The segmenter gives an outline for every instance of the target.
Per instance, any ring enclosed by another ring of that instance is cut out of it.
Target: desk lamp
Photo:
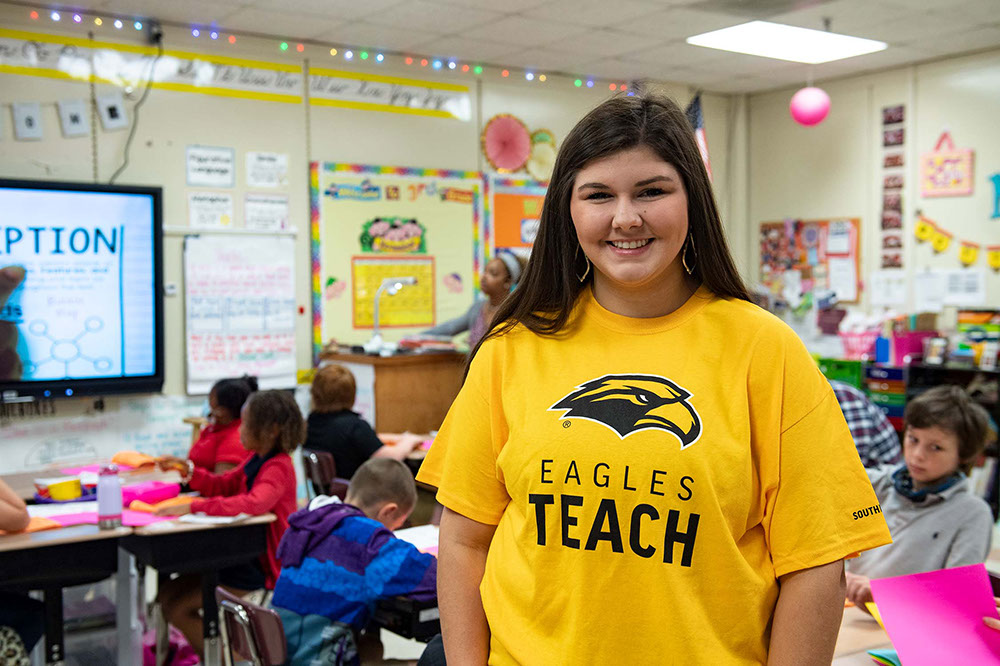
[[[365,353],[379,354],[383,349],[384,344],[380,332],[380,311],[379,306],[380,298],[384,292],[391,296],[396,294],[404,285],[413,285],[417,283],[416,277],[410,276],[405,277],[392,277],[383,279],[374,296],[374,325],[372,337],[363,346]]]

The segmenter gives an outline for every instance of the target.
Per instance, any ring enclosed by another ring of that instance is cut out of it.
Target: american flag
[[[685,112],[689,121],[695,132],[696,139],[702,158],[710,179],[712,179],[712,173],[711,169],[703,116],[701,104],[700,93],[698,93],[689,104]]]

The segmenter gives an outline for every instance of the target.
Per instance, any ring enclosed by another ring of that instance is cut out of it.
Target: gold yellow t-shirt
[[[660,318],[632,319],[602,309],[588,289],[581,294],[568,329],[557,337],[539,336],[520,327],[483,345],[417,477],[438,488],[438,501],[463,516],[497,526],[480,591],[491,632],[490,664],[758,664],[766,662],[771,618],[778,594],[778,576],[827,563],[891,542],[881,513],[855,520],[855,511],[878,504],[833,392],[794,333],[778,319],[749,303],[716,298],[702,287],[677,311]]]

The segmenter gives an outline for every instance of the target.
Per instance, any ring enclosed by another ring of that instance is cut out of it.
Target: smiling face
[[[593,265],[595,298],[605,307],[620,314],[629,315],[627,303],[635,303],[637,296],[650,302],[676,302],[676,296],[686,285],[681,253],[688,230],[688,201],[682,179],[676,168],[661,158],[649,147],[637,146],[588,163],[576,176],[570,203],[570,212],[581,248]]]
[[[936,426],[921,428],[908,426],[904,438],[904,457],[906,465],[917,489],[933,486],[958,470],[961,463],[959,452],[959,442],[956,434]]]

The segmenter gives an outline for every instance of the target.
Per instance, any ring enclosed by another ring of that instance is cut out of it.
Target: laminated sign
[[[973,169],[974,151],[970,149],[956,149],[948,131],[941,134],[933,151],[921,155],[920,170],[921,197],[960,196],[971,195],[973,191]]]

